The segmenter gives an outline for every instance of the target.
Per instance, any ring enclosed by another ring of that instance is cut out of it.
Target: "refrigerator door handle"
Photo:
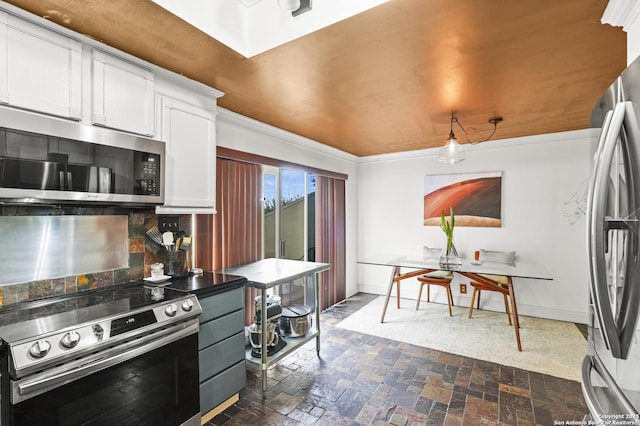
[[[597,355],[586,355],[583,361],[581,372],[582,378],[581,385],[586,404],[596,425],[607,424],[603,420],[601,415],[612,414],[603,412],[595,392],[591,379],[591,371],[594,370],[603,380],[607,386],[615,395],[622,406],[627,412],[625,413],[614,413],[622,415],[627,414],[627,419],[633,419],[632,424],[637,424],[640,415],[633,405],[627,398],[617,385],[600,360]]]
[[[609,170],[620,133],[623,129],[626,107],[625,102],[620,102],[615,106],[614,110],[607,113],[605,117],[596,155],[596,163],[592,179],[588,203],[589,207],[587,221],[589,229],[588,240],[588,250],[590,265],[590,284],[598,319],[605,343],[617,359],[621,356],[620,340],[611,306],[608,302],[608,288],[605,255],[605,250],[608,249],[606,242],[608,238],[605,223],[607,192]]]
[[[638,119],[632,102],[625,102],[626,112],[624,122],[624,135],[626,139],[626,156],[634,159],[628,161],[626,166],[628,209],[627,215],[624,219],[626,234],[625,245],[627,253],[624,274],[624,286],[622,290],[622,296],[619,306],[617,332],[619,337],[621,352],[620,359],[627,359],[636,335],[636,327],[638,322],[640,299],[640,287],[638,283],[640,276],[640,260],[638,256],[638,204],[640,200],[638,194],[640,182],[640,165],[638,164],[640,140],[640,134],[638,130]]]
[[[597,400],[591,380],[591,370],[595,367],[591,356],[587,355],[583,360],[581,372],[582,378],[581,385],[586,405],[595,424],[604,424],[600,416],[602,410]]]

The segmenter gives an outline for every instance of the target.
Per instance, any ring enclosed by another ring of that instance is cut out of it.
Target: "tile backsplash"
[[[161,260],[162,249],[145,234],[147,230],[158,224],[158,218],[153,208],[147,209],[131,209],[115,207],[39,206],[0,206],[1,216],[40,216],[63,215],[128,215],[128,221],[129,263],[128,268],[100,271],[64,277],[59,277],[9,285],[3,283],[0,275],[0,306],[39,299],[51,296],[66,294],[134,281],[139,281],[146,276],[150,276],[150,265]],[[180,229],[188,235],[191,235],[191,215],[179,215]]]

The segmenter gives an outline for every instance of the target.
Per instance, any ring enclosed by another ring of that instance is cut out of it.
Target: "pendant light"
[[[439,150],[439,162],[450,164],[452,165],[463,161],[466,157],[465,149],[458,143],[453,130],[453,124],[455,116],[452,115],[450,125],[450,133],[445,146]]]
[[[440,149],[438,158],[439,162],[453,165],[463,161],[466,157],[465,148],[461,145],[458,142],[453,131],[453,124],[455,121],[464,133],[468,143],[473,144],[488,141],[495,133],[497,128],[497,124],[504,120],[500,117],[496,117],[489,120],[489,123],[493,124],[494,126],[492,133],[484,140],[473,142],[468,138],[469,132],[474,133],[476,129],[470,128],[467,130],[461,125],[456,116],[452,113],[450,123],[450,133],[445,146]]]

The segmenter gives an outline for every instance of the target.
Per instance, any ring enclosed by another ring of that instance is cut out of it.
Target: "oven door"
[[[10,406],[11,425],[21,426],[115,425],[200,425],[198,370],[198,348],[197,333],[180,339],[60,386]]]

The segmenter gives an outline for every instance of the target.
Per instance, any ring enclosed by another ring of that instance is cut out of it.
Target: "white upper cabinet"
[[[0,103],[16,107],[77,120],[81,120],[82,86],[82,44],[45,28],[33,25],[4,12],[0,12]]]
[[[209,110],[180,100],[165,96],[160,96],[161,120],[161,132],[160,139],[166,142],[165,205],[156,208],[156,213],[215,213],[215,167],[216,163],[215,136],[215,105]]]
[[[154,76],[152,72],[94,49],[92,61],[92,80],[93,108],[91,120],[92,124],[149,136],[154,136]]]

